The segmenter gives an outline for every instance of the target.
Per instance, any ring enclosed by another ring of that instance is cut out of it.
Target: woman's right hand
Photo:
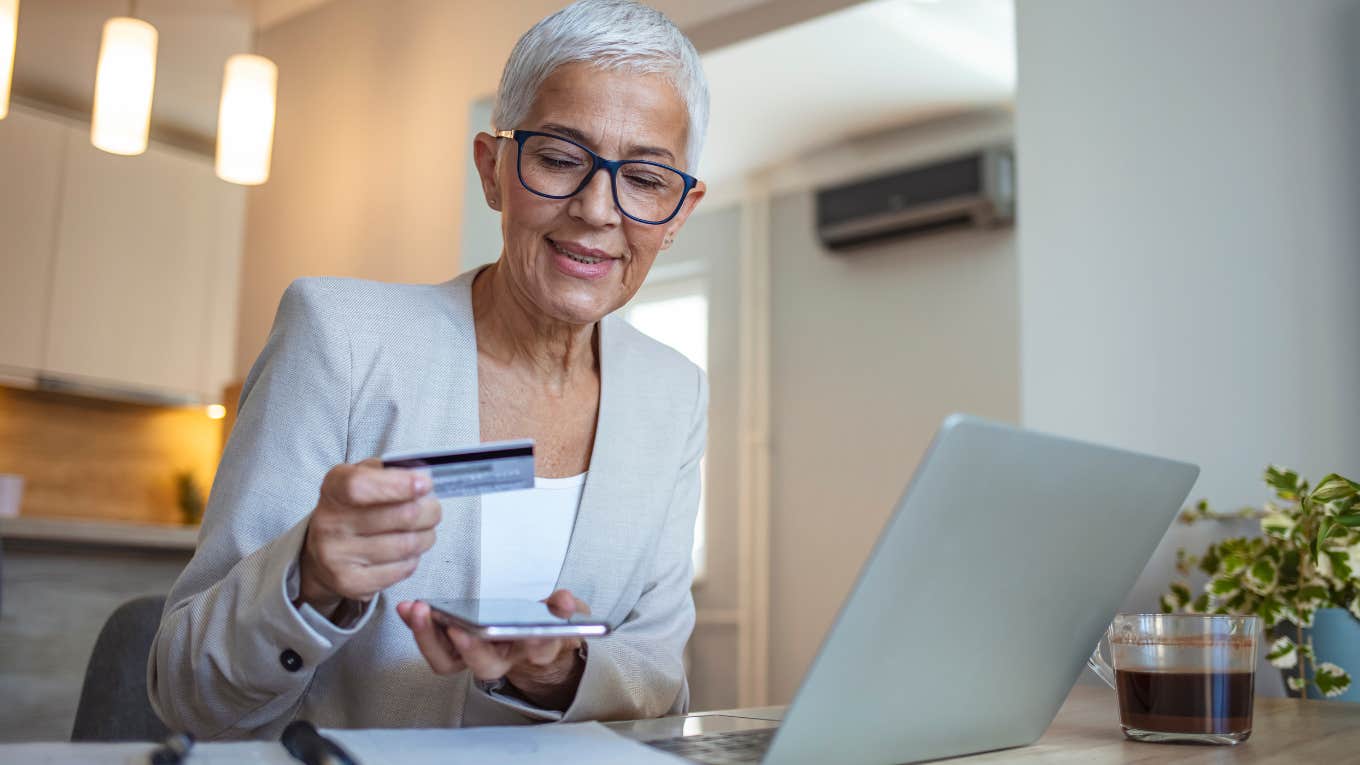
[[[366,603],[382,590],[410,576],[416,569],[420,556],[435,544],[435,528],[441,519],[441,506],[431,491],[430,478],[423,473],[399,468],[383,468],[380,459],[369,459],[359,463],[335,466],[323,479],[318,503],[311,514],[299,562],[300,599],[331,619],[344,600]]]

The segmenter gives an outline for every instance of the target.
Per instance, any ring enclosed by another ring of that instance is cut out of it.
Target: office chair
[[[125,602],[114,611],[103,626],[90,656],[71,735],[71,741],[160,741],[170,732],[152,709],[148,697],[146,678],[148,657],[165,602],[165,596],[144,596]]]

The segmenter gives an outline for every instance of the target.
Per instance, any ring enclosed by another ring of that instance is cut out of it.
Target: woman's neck
[[[574,325],[546,316],[523,295],[501,269],[500,263],[495,263],[481,271],[474,279],[471,290],[474,321],[478,351],[498,364],[529,374],[555,388],[564,387],[582,372],[593,372],[597,363],[594,345],[595,325]]]

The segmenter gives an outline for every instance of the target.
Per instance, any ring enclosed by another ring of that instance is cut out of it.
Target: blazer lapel
[[[635,458],[641,446],[637,441],[638,423],[631,423],[627,404],[635,387],[645,382],[637,379],[621,344],[619,334],[611,323],[622,320],[608,315],[598,323],[600,355],[601,390],[595,437],[587,478],[557,588],[570,590],[577,598],[591,606],[597,616],[606,616],[619,601],[628,580],[630,566],[620,564],[630,559],[628,552],[640,544],[640,530],[633,520],[628,503],[628,473],[639,468]]]
[[[480,443],[477,349],[471,297],[471,283],[480,269],[475,269],[444,283],[449,297],[448,368],[437,371],[447,382],[446,410],[430,415],[440,425],[431,435],[430,444],[469,445]],[[478,596],[480,583],[480,539],[481,499],[475,496],[442,500],[443,517],[438,528],[436,548],[440,562],[441,582],[428,581],[423,591],[446,598]]]

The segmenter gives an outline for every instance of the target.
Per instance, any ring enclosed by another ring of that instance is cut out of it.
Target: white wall
[[[1226,507],[1265,500],[1259,473],[1270,461],[1291,465],[1316,478],[1329,470],[1360,472],[1360,299],[1360,46],[1360,4],[1351,0],[1203,0],[1193,3],[1131,3],[1112,0],[1021,2],[1017,14],[1019,69],[1017,108],[1022,398],[1023,421],[1038,428],[1184,458],[1203,465],[1202,477],[1192,494]],[[1128,599],[1127,609],[1150,609],[1165,585],[1177,544],[1202,545],[1216,529],[1172,532]]]
[[[770,181],[783,190],[773,198],[769,216],[771,276],[771,378],[770,703],[788,703],[878,534],[943,416],[958,409],[1013,422],[1019,415],[1019,372],[1014,229],[968,230],[886,242],[847,254],[829,254],[816,242],[813,186],[845,179],[846,174],[877,172],[1010,138],[1009,116],[993,114],[910,128],[864,140],[844,143],[776,171]]]

